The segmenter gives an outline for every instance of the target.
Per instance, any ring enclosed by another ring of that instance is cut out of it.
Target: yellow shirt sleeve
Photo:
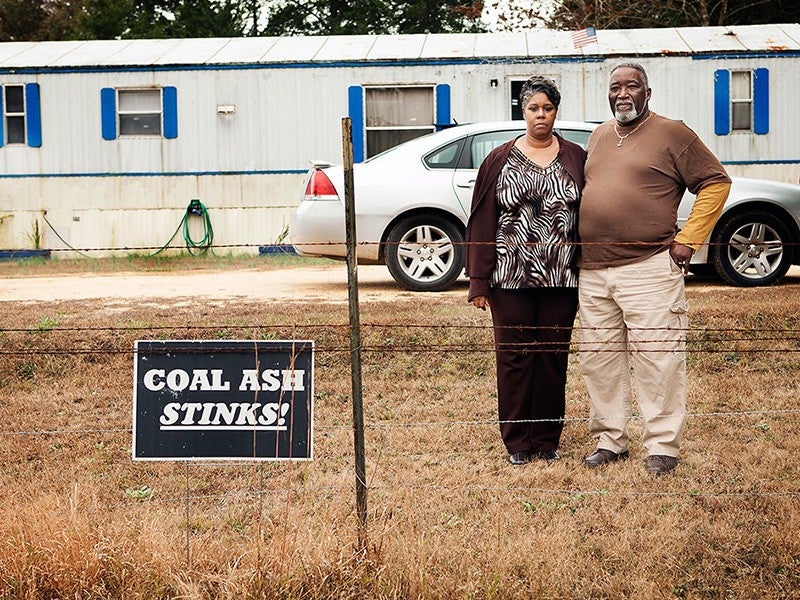
[[[675,241],[690,247],[696,251],[700,249],[713,228],[721,213],[731,187],[731,183],[713,183],[701,189],[697,196],[684,228],[677,234]]]

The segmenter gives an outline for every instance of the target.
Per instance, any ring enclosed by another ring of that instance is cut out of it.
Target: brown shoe
[[[587,467],[595,468],[624,459],[628,458],[628,451],[617,453],[607,449],[599,448],[585,458],[584,462]]]
[[[678,463],[678,458],[664,455],[652,455],[647,458],[646,465],[646,470],[650,473],[656,475],[662,475],[670,472],[675,469]]]

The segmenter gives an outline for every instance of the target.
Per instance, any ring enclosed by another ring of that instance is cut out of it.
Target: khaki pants
[[[688,322],[683,275],[666,250],[642,262],[616,267],[582,270],[579,278],[580,368],[590,396],[590,432],[599,447],[620,453],[628,449],[629,439],[627,428],[632,408],[631,369],[636,386],[637,397],[643,424],[643,444],[650,455],[678,456],[685,418],[685,339]]]

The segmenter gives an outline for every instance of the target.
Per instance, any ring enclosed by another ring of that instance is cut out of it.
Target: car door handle
[[[458,182],[457,181],[456,186],[462,188],[473,188],[475,184],[475,180],[473,179],[466,182]]]

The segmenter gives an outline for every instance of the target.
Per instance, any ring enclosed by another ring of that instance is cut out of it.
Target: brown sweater
[[[624,140],[620,147],[614,128],[614,120],[601,124],[590,137],[585,172],[586,182],[579,214],[579,236],[583,244],[578,267],[591,269],[628,264],[644,260],[667,248],[677,233],[677,209],[686,188],[696,194],[706,186],[717,183],[730,183],[730,179],[717,159],[692,130],[680,122],[653,114],[647,123]],[[634,128],[618,126],[621,136]]]
[[[495,247],[498,212],[496,197],[497,180],[502,169],[516,140],[513,139],[490,152],[479,169],[473,194],[471,211],[466,232],[467,250],[466,273],[470,280],[468,302],[478,296],[487,296],[496,260],[496,251]],[[579,146],[562,138],[556,134],[559,142],[558,159],[577,185],[580,191],[584,185],[583,165],[586,159],[586,152]]]

